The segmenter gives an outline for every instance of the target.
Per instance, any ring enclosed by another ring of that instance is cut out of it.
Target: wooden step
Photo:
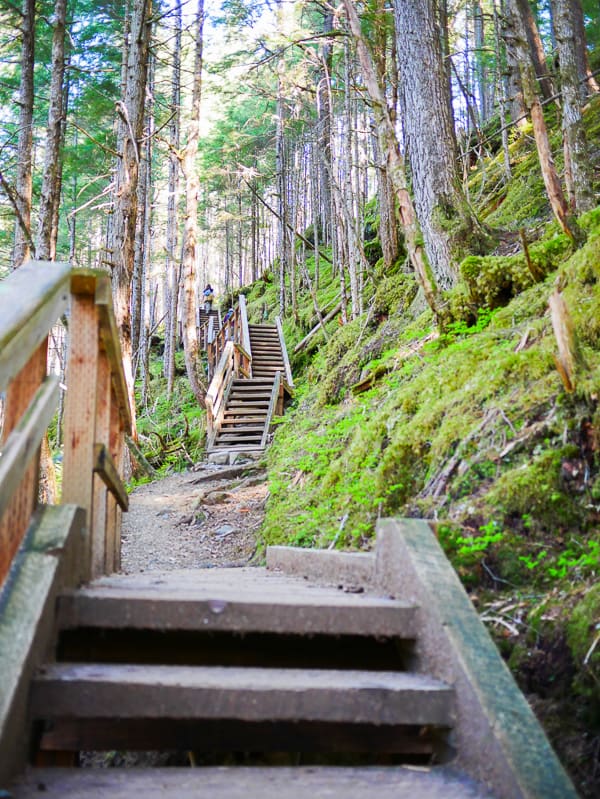
[[[217,570],[181,570],[102,577],[89,587],[62,594],[58,601],[58,622],[61,630],[83,627],[97,629],[120,629],[229,631],[239,633],[286,633],[290,634],[377,637],[392,637],[396,639],[414,639],[417,632],[417,608],[413,603],[366,594],[346,593],[335,588],[311,584],[303,579],[260,568],[225,568]]]
[[[404,799],[489,799],[489,794],[463,775],[440,767],[424,770],[409,769],[401,766],[353,767],[311,766],[286,767],[229,767],[178,768],[31,769],[9,790],[14,799],[82,799],[130,799],[136,796],[146,799],[163,799],[170,796],[179,799],[198,799],[203,796],[212,799],[363,799]]]
[[[264,432],[264,424],[259,426],[255,424],[254,425],[246,424],[242,426],[222,431],[226,434],[237,435],[243,435],[245,436],[251,434]]]
[[[251,421],[258,422],[266,420],[266,411],[262,410],[246,412],[246,407],[239,409],[225,410],[223,418],[223,422],[237,422],[238,419],[245,421]]]
[[[233,441],[246,441],[250,439],[260,442],[264,432],[264,426],[251,429],[237,428],[230,430],[228,429],[218,433],[216,439],[216,443],[221,443]]]
[[[262,416],[250,416],[236,415],[238,416],[224,418],[221,423],[221,430],[223,426],[232,427],[238,425],[242,425],[255,424],[261,420],[266,421],[266,414],[262,414]]]
[[[243,400],[234,398],[227,403],[227,411],[232,411],[245,412],[246,410],[251,411],[261,411],[265,412],[268,410],[270,403],[270,398],[265,400],[250,398]]]
[[[32,682],[30,698],[31,718],[41,720],[66,719],[233,719],[243,721],[298,722],[302,721],[351,724],[451,726],[453,715],[453,691],[448,685],[425,676],[411,673],[346,671],[340,670],[173,666],[122,664],[58,664],[46,664]]]
[[[268,383],[261,386],[232,386],[228,396],[251,397],[262,395],[269,396],[273,388],[273,382],[272,380]]]

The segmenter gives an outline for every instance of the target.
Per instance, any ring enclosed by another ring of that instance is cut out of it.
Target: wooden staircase
[[[277,326],[273,325],[249,325],[249,331],[252,359],[252,375],[256,378],[268,378],[272,380],[277,372],[285,375],[286,371],[285,363]]]
[[[277,397],[273,397],[274,391],[274,377],[268,377],[247,379],[233,379],[226,400],[225,409],[213,443],[210,448],[210,452],[241,450],[246,451],[260,450],[264,448],[272,415],[272,406],[278,402],[278,386],[276,390]]]
[[[355,554],[276,547],[267,550],[267,568],[186,570],[100,577],[84,588],[63,590],[53,607],[56,646],[30,682],[28,713],[33,764],[9,788],[11,799],[34,799],[42,790],[46,799],[125,799],[133,796],[230,799],[363,799],[368,792],[381,799],[577,799],[574,791],[426,523],[405,519],[403,544],[394,520],[383,520],[376,553]],[[179,752],[179,762],[202,768],[75,768],[80,752],[137,751]]]
[[[56,660],[42,667],[33,681],[29,702],[38,764],[76,761],[78,751],[137,750],[178,750],[192,752],[198,764],[210,753],[254,752],[269,762],[270,752],[290,753],[282,762],[334,764],[384,762],[429,764],[446,758],[454,711],[454,690],[443,682],[409,670],[414,640],[418,633],[415,604],[370,594],[362,595],[257,568],[110,576],[59,597]],[[87,770],[61,774],[59,791],[64,799],[77,795],[85,781],[90,798],[111,772]],[[46,786],[45,796],[53,797],[57,772],[34,770],[13,791],[14,798],[35,796],[40,782]],[[248,784],[250,796],[270,796],[265,773],[258,768]],[[129,795],[136,794],[153,775],[142,772],[130,776]],[[181,788],[190,772],[183,772],[173,795],[192,796]],[[459,796],[480,796],[468,780],[461,778],[467,792]],[[214,796],[229,797],[226,784]],[[327,777],[332,789],[337,778],[335,772]],[[283,791],[282,796],[307,795]],[[404,770],[394,769],[398,781]],[[77,787],[69,788],[69,777]]]
[[[286,393],[290,396],[294,387],[280,320],[273,325],[248,325],[244,298],[241,294],[239,305],[227,326],[221,329],[209,346],[209,368],[212,378],[207,395],[207,413],[208,423],[207,452],[213,457],[234,456],[240,453],[262,452],[267,443],[269,430],[273,416],[282,413]]]

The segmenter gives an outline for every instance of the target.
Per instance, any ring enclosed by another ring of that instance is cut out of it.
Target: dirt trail
[[[122,571],[126,573],[187,568],[205,568],[247,564],[256,552],[256,534],[262,523],[267,495],[266,472],[250,461],[233,467],[204,463],[199,464],[194,471],[180,473],[137,487],[130,496],[130,511],[123,516],[122,541]]]

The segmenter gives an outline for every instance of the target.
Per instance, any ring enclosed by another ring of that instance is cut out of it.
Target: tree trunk
[[[544,100],[548,100],[555,94],[548,68],[546,62],[546,56],[541,39],[536,21],[529,0],[516,0],[529,48],[530,56],[541,91]]]
[[[116,320],[120,331],[125,375],[127,382],[132,413],[135,419],[134,384],[132,365],[131,317],[130,308],[132,278],[133,274],[137,209],[137,188],[140,162],[139,148],[143,133],[144,116],[150,31],[151,0],[133,0],[132,5],[130,35],[125,67],[125,95],[118,103],[118,142],[120,157],[115,179],[114,206],[112,234],[113,291]]]
[[[173,47],[173,67],[171,85],[171,105],[170,110],[172,117],[169,128],[169,161],[166,240],[166,285],[168,290],[166,294],[167,312],[165,329],[164,373],[167,380],[167,396],[171,396],[173,390],[175,373],[175,354],[177,338],[178,306],[180,277],[179,257],[177,252],[178,244],[179,177],[180,163],[180,128],[182,17],[181,3],[178,3],[176,9],[176,29]]]
[[[577,70],[579,83],[578,89],[581,102],[585,101],[589,95],[600,92],[600,86],[592,72],[589,61],[583,10],[581,0],[565,0],[568,7],[568,14],[573,25],[576,44],[576,48]]]
[[[480,125],[483,125],[487,120],[489,116],[489,102],[488,97],[489,83],[485,58],[485,33],[484,16],[481,4],[479,0],[474,0],[472,9],[474,28],[475,59],[477,83],[479,99],[479,117]]]
[[[571,216],[554,162],[540,100],[537,94],[535,76],[527,45],[524,22],[520,14],[521,0],[509,0],[511,23],[510,28],[505,31],[506,48],[513,49],[520,68],[524,102],[530,113],[544,183],[552,210],[563,231],[575,242],[581,241],[582,233]],[[510,40],[510,35],[514,35],[514,40]]]
[[[64,94],[63,89],[65,54],[65,38],[66,0],[56,0],[55,6],[53,39],[52,44],[52,66],[47,134],[42,185],[39,210],[36,255],[40,260],[49,260],[51,256],[52,237],[55,208],[59,205],[61,177],[61,152]]]
[[[331,121],[332,111],[330,103],[330,81],[333,53],[333,49],[329,39],[325,38],[321,46],[320,60],[321,68],[316,96],[318,121],[317,126],[317,140],[320,159],[319,216],[321,228],[320,235],[325,246],[331,242],[331,215],[332,203],[330,183],[331,167]],[[325,35],[330,34],[333,29],[333,11],[328,8],[323,10],[323,23],[322,30]]]
[[[525,116],[527,112],[524,100],[520,76],[520,70],[515,48],[511,44],[517,36],[514,27],[514,19],[508,7],[510,0],[500,0],[500,12],[502,16],[502,36],[505,42],[506,58],[505,95],[509,105],[511,122],[517,122],[518,127],[522,127],[526,123]]]
[[[565,163],[571,167],[564,172],[570,177],[567,186],[572,211],[581,212],[589,210],[596,205],[592,186],[593,176],[580,104],[580,91],[577,58],[577,50],[580,43],[576,35],[575,27],[571,12],[572,0],[552,0],[553,18],[558,51],[562,102],[562,122],[565,150]]]
[[[134,362],[134,377],[136,376],[140,353],[141,329],[143,325],[143,299],[145,276],[145,268],[148,260],[146,251],[148,219],[151,204],[152,180],[151,166],[152,162],[152,148],[154,128],[154,79],[155,59],[151,56],[148,67],[148,85],[146,111],[145,140],[143,149],[140,153],[140,169],[138,183],[138,210],[136,228],[136,235],[131,309],[132,315],[132,347]]]
[[[481,229],[470,209],[460,186],[455,138],[449,108],[449,95],[438,33],[434,25],[435,17],[433,0],[395,0],[396,24],[396,36],[401,84],[401,102],[406,143],[411,165],[416,212],[422,231],[428,258],[436,282],[440,289],[450,289],[456,282],[458,275],[458,262],[467,252],[477,248],[478,240],[481,236]]]
[[[12,269],[16,268],[29,258],[33,247],[31,229],[32,172],[33,120],[34,85],[34,64],[35,52],[34,39],[35,17],[35,0],[23,0],[21,24],[22,39],[21,56],[21,74],[19,96],[19,132],[17,148],[17,166],[15,200],[18,219],[15,228],[15,237],[12,261]]]
[[[424,249],[419,225],[408,189],[404,165],[400,156],[396,132],[389,114],[384,93],[378,81],[371,54],[362,33],[357,13],[351,0],[343,0],[350,27],[355,40],[364,80],[372,103],[375,124],[381,151],[386,154],[388,174],[393,185],[407,248],[410,259],[429,306],[438,316],[440,309],[440,304],[437,286]]]
[[[204,406],[206,389],[201,369],[196,321],[197,301],[196,271],[198,247],[198,220],[199,178],[196,162],[200,130],[200,115],[203,57],[204,0],[198,0],[195,27],[195,50],[191,106],[190,114],[186,125],[187,135],[182,166],[185,183],[186,202],[182,267],[183,305],[182,321],[183,327],[183,341],[186,370],[194,396],[200,405]]]

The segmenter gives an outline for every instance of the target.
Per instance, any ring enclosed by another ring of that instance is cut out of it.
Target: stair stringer
[[[427,521],[416,519],[382,519],[378,522],[375,555],[271,546],[267,550],[267,567],[298,575],[324,583],[370,587],[394,598],[417,604],[419,633],[416,640],[414,669],[455,687],[457,712],[450,739],[455,755],[452,763],[491,790],[497,799],[577,799],[577,793],[526,700],[514,680]],[[352,577],[352,558],[356,558],[356,578]]]

